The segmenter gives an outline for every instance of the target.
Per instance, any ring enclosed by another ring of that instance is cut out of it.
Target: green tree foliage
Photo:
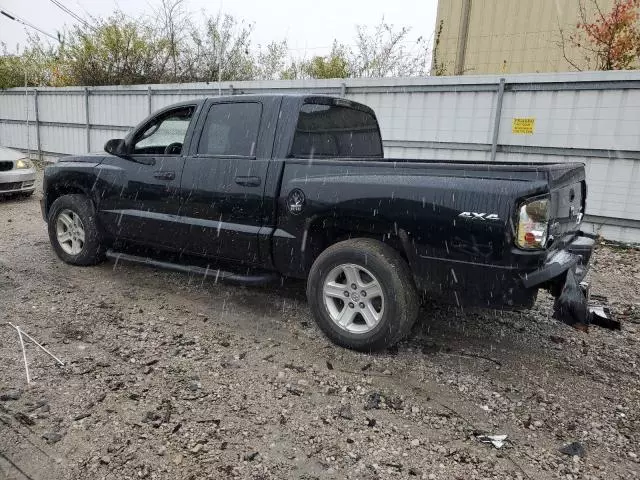
[[[332,50],[330,54],[326,56],[315,56],[310,61],[305,63],[302,68],[305,74],[312,78],[324,79],[339,78],[346,78],[350,76],[350,69],[345,47],[334,42]]]
[[[326,78],[412,76],[421,76],[428,75],[430,61],[429,44],[422,36],[415,40],[409,39],[410,29],[405,27],[397,28],[387,23],[382,19],[380,23],[372,28],[357,26],[356,44],[351,48],[335,43],[331,53],[327,56],[317,56],[307,61],[292,61],[290,66],[283,73],[283,78]]]
[[[323,56],[315,56],[307,61],[298,61],[292,60],[290,64],[281,74],[281,78],[286,79],[298,79],[309,78],[320,79],[347,78],[351,75],[349,61],[347,57],[347,51],[344,46],[334,42],[332,49],[329,55]]]
[[[0,49],[0,88],[24,86],[26,77],[28,86],[114,85],[157,83],[206,82],[263,79],[345,78],[352,77],[426,75],[428,58],[427,45],[422,38],[410,42],[408,28],[398,29],[382,21],[374,28],[357,27],[356,44],[350,48],[335,41],[330,54],[305,60],[288,58],[287,40],[276,41],[254,49],[250,41],[254,26],[227,14],[207,16],[203,13],[198,22],[193,21],[194,16],[185,9],[185,0],[158,0],[152,16],[134,19],[118,11],[108,18],[93,18],[59,34],[60,44],[50,46],[35,36],[30,39],[28,48],[18,55],[10,55],[5,46]]]
[[[0,57],[0,89],[8,88],[21,85],[24,86],[25,82],[25,74],[24,63],[21,57],[17,55],[12,55],[8,53],[5,44],[1,44],[2,50],[2,54]]]
[[[55,49],[43,46],[35,36],[31,41],[31,46],[20,54],[10,54],[7,49],[5,44],[0,44],[0,89],[26,85],[32,87],[52,85],[52,72],[56,64],[57,58],[55,54]]]
[[[167,71],[167,61],[171,54],[168,41],[165,37],[158,35],[151,26],[127,18],[123,13],[120,12],[104,20],[99,20],[95,26],[75,26],[60,47],[60,68],[55,74],[57,83],[81,85],[118,85],[162,82]]]

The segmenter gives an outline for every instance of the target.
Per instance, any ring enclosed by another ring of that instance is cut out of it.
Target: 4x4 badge
[[[472,220],[487,221],[496,220],[500,220],[499,216],[493,212],[493,214],[473,212],[462,212],[457,216],[464,218]]]
[[[302,212],[306,199],[304,194],[302,190],[297,188],[292,190],[289,194],[287,198],[287,206],[289,210],[292,214],[298,214]]]

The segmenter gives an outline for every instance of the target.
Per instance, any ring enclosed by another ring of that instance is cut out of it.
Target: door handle
[[[261,181],[260,177],[254,176],[238,176],[236,177],[235,178],[235,182],[240,185],[244,186],[248,186],[255,187],[260,185]]]
[[[175,172],[171,171],[157,171],[153,173],[153,177],[162,180],[166,180],[170,181],[175,179]]]

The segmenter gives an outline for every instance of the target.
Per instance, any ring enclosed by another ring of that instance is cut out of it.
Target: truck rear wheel
[[[49,211],[48,224],[48,230],[50,241],[58,257],[68,264],[85,266],[97,264],[104,259],[104,252],[102,248],[100,236],[97,226],[95,210],[92,203],[86,196],[78,194],[60,196],[53,203]]]
[[[378,241],[364,238],[344,241],[333,245],[320,254],[312,266],[307,283],[307,298],[318,326],[330,340],[341,346],[361,351],[375,351],[390,347],[408,334],[417,317],[419,306],[418,297],[409,267],[402,257],[392,248]]]

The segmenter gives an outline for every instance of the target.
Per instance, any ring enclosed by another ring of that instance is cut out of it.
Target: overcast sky
[[[432,41],[438,0],[316,0],[312,2],[301,0],[186,0],[187,9],[196,15],[203,10],[212,16],[221,11],[255,24],[252,45],[266,44],[273,40],[287,39],[291,57],[306,57],[327,53],[334,38],[345,44],[353,44],[356,24],[375,26],[384,17],[386,22],[398,27],[405,26],[411,28],[411,39],[422,36]],[[52,0],[0,0],[0,8],[17,15],[43,30],[55,36],[57,31],[73,23],[73,18],[53,4]],[[160,0],[57,0],[81,17],[108,15],[118,7],[130,16],[150,15]],[[15,51],[17,44],[24,45],[26,39],[25,26],[0,15],[0,42],[6,43],[9,51]]]

